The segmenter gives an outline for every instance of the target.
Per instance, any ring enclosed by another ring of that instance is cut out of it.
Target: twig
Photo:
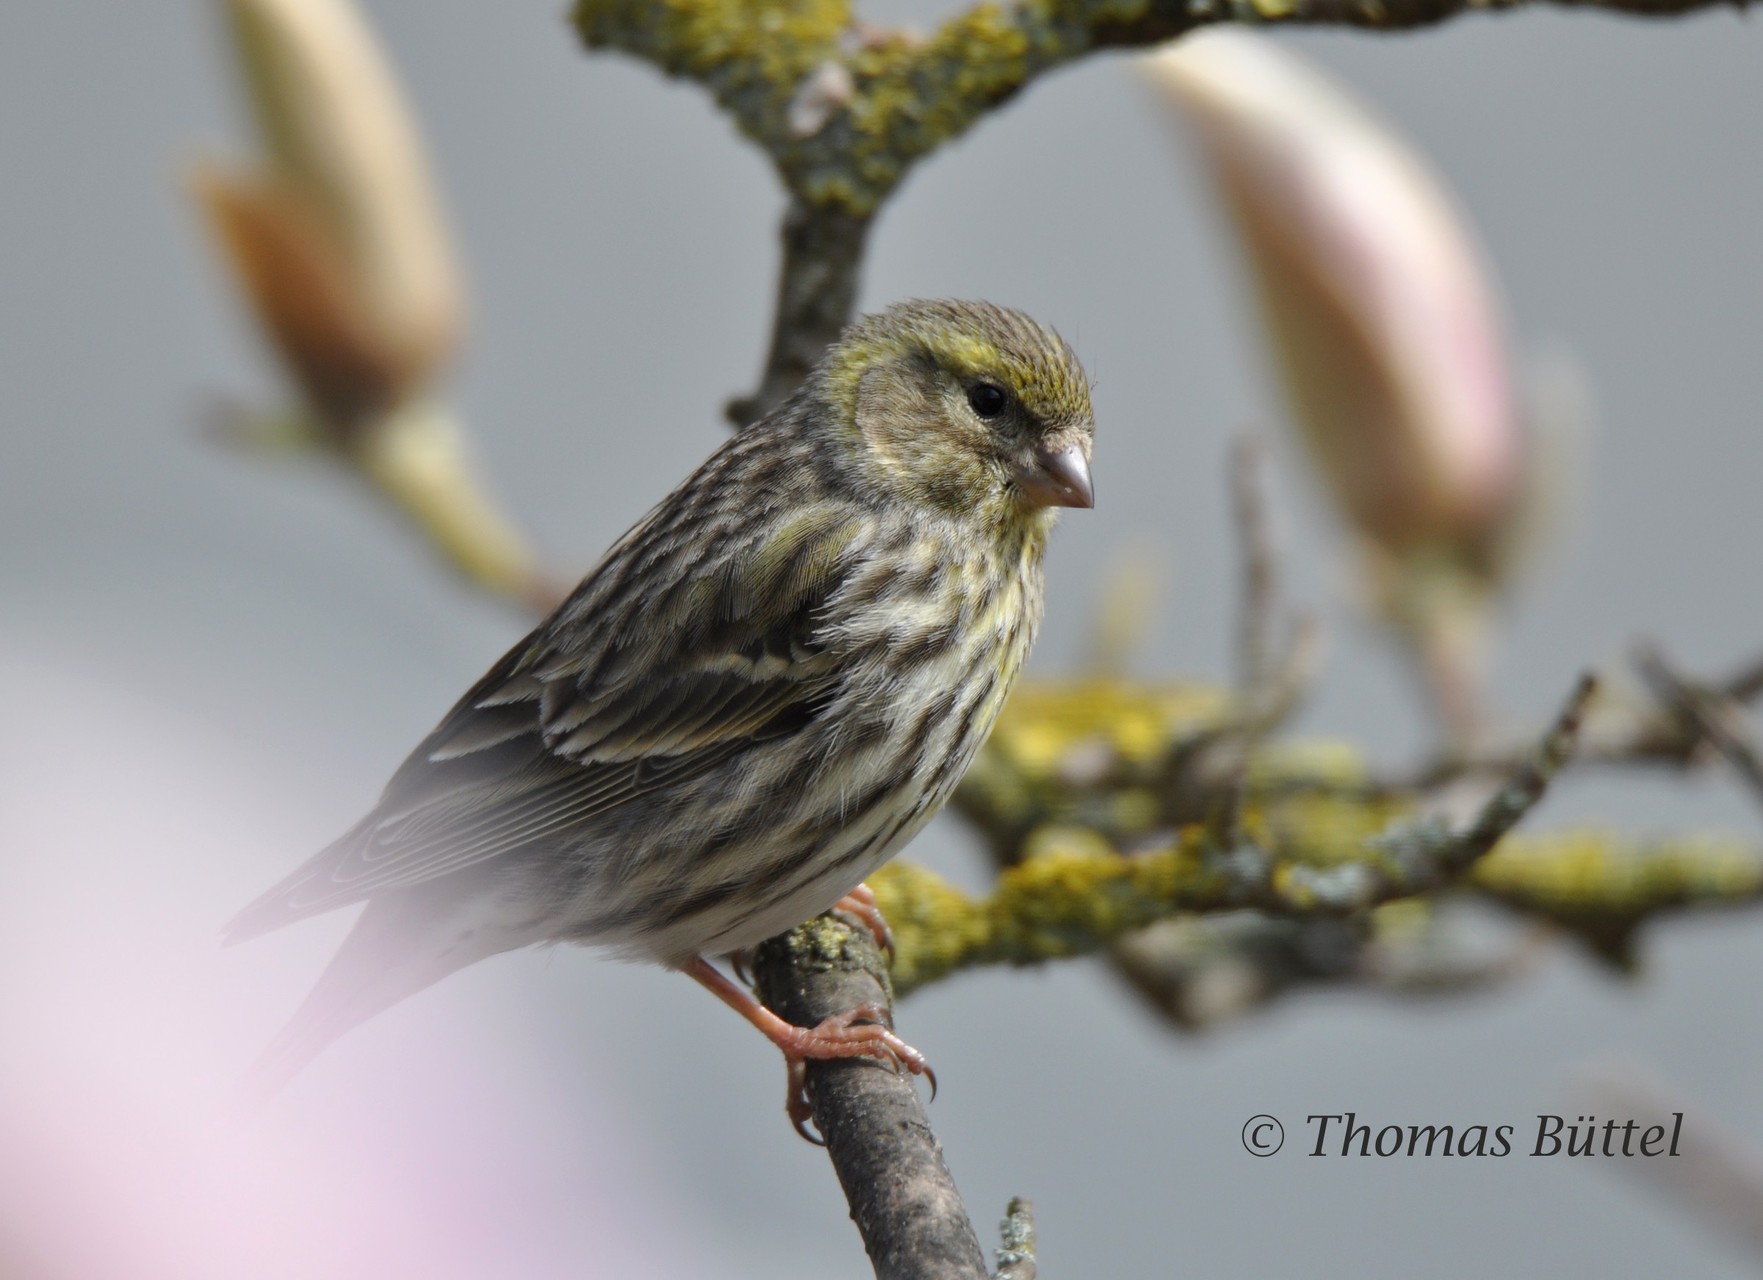
[[[1655,693],[1673,714],[1685,721],[1695,734],[1710,743],[1721,753],[1759,800],[1763,802],[1763,762],[1748,735],[1737,722],[1737,708],[1732,698],[1698,688],[1679,677],[1657,647],[1646,645],[1637,654],[1637,667]]]
[[[1228,844],[1238,843],[1250,759],[1258,744],[1290,713],[1308,682],[1316,639],[1314,620],[1305,617],[1294,624],[1287,645],[1276,668],[1273,653],[1273,632],[1281,613],[1280,572],[1266,486],[1266,450],[1257,436],[1245,433],[1236,440],[1231,453],[1230,480],[1240,562],[1240,580],[1237,630],[1239,720],[1221,730],[1212,751],[1197,753],[1190,758],[1201,773],[1216,772],[1222,776],[1214,789],[1216,799],[1207,821],[1216,837]],[[1207,756],[1224,755],[1223,769]]]
[[[1533,970],[1554,940],[1556,930],[1546,923],[1532,923],[1494,954],[1474,957],[1439,955],[1431,942],[1404,950],[1383,946],[1369,947],[1365,967],[1366,976],[1384,992],[1397,997],[1435,1001],[1440,998],[1480,994],[1511,983]]]
[[[1109,565],[1103,581],[1095,595],[1086,654],[1076,663],[1076,670],[1095,680],[1125,680],[1149,630],[1149,622],[1159,605],[1160,586],[1155,565],[1149,557],[1130,555],[1116,557]]]
[[[1419,868],[1419,875],[1453,877],[1489,851],[1544,795],[1550,783],[1571,756],[1578,739],[1586,709],[1598,687],[1598,679],[1590,673],[1583,675],[1529,762],[1486,802],[1473,825],[1451,843],[1455,846],[1438,858],[1434,866]]]
[[[943,1159],[912,1077],[867,1058],[807,1064],[807,1093],[815,1126],[822,1136],[879,1280],[986,1280],[987,1273],[977,1235]],[[891,1012],[892,988],[883,959],[871,935],[833,916],[822,916],[760,946],[753,959],[759,997],[770,1008],[798,1026],[810,1026],[865,1004]],[[1003,1223],[997,1280],[1035,1280],[1033,1209],[1025,1198],[1012,1199]]]
[[[1674,1113],[1683,1115],[1682,1144],[1675,1160],[1619,1160],[1614,1162],[1650,1187],[1668,1194],[1704,1221],[1744,1247],[1754,1260],[1763,1261],[1763,1156],[1710,1113],[1700,1111],[1674,1087],[1633,1066],[1611,1065],[1582,1071],[1581,1084],[1590,1091],[1598,1114],[1645,1119],[1670,1128]]]
[[[1429,608],[1417,610],[1402,621],[1399,631],[1445,741],[1458,750],[1467,750],[1485,736],[1488,719],[1485,688],[1487,601],[1480,584],[1444,578]]]
[[[1650,708],[1614,706],[1602,698],[1589,714],[1575,758],[1576,767],[1691,766],[1701,759],[1712,740],[1695,718],[1680,713],[1664,714]],[[1443,756],[1407,773],[1391,773],[1344,784],[1338,779],[1292,777],[1280,780],[1281,793],[1316,791],[1371,800],[1428,794],[1463,780],[1504,775],[1519,766],[1523,751],[1509,746]],[[1726,679],[1704,688],[1702,697],[1715,706],[1739,707],[1763,697],[1763,659],[1751,660]]]
[[[1027,1199],[1019,1197],[1011,1200],[1001,1225],[1002,1244],[997,1253],[998,1269],[993,1280],[1036,1280],[1037,1270],[1035,1251],[1035,1237],[1032,1205]]]
[[[1264,442],[1256,434],[1243,433],[1233,443],[1230,472],[1233,509],[1241,565],[1237,630],[1238,686],[1249,702],[1268,682],[1272,628],[1277,615],[1279,592],[1279,568],[1271,526],[1265,476],[1266,451]]]
[[[1753,701],[1763,694],[1763,655],[1741,668],[1718,687],[1726,698],[1736,703],[1745,704]]]
[[[866,1058],[808,1064],[807,1091],[815,1125],[822,1135],[879,1280],[983,1280],[987,1273],[977,1235],[946,1167],[912,1078]],[[892,997],[883,960],[869,936],[832,917],[821,917],[759,947],[753,968],[764,1004],[798,1026],[809,1026],[868,1003],[888,1007]]]
[[[1303,618],[1294,626],[1277,668],[1273,664],[1273,632],[1282,612],[1280,595],[1281,573],[1267,489],[1265,445],[1259,436],[1245,432],[1234,441],[1229,468],[1240,572],[1237,630],[1239,716],[1216,734],[1206,748],[1171,756],[1180,763],[1164,781],[1167,792],[1177,794],[1196,786],[1180,774],[1194,774],[1214,798],[1207,807],[1206,824],[1211,839],[1230,848],[1240,844],[1251,757],[1264,737],[1288,716],[1310,681],[1317,633],[1313,619]],[[1121,940],[1110,951],[1110,967],[1163,1018],[1183,1027],[1212,1001],[1193,998],[1196,991],[1216,990],[1203,977],[1228,972],[1236,977],[1229,998],[1268,999],[1291,983],[1290,949],[1245,947],[1236,952],[1232,970],[1209,964],[1202,975],[1155,928]]]
[[[1429,909],[1417,937],[1406,917],[1392,927],[1381,927],[1377,915],[1349,919],[1272,917],[1249,913],[1180,917],[1149,927],[1116,944],[1109,954],[1116,968],[1175,1030],[1200,1034],[1298,993],[1326,988],[1359,990],[1389,998],[1429,1001],[1478,994],[1509,984],[1530,969],[1555,931],[1547,925],[1532,925],[1516,940],[1491,953],[1444,945],[1437,912]]]

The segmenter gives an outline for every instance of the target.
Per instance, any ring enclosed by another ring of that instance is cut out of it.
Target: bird
[[[910,299],[847,325],[785,402],[728,439],[614,545],[558,608],[489,669],[397,768],[372,811],[244,909],[223,930],[232,943],[347,904],[366,903],[336,956],[253,1072],[259,1088],[273,1093],[346,1030],[455,971],[503,951],[543,943],[585,943],[691,975],[768,1036],[792,1066],[791,1116],[802,1129],[801,1070],[805,1060],[865,1056],[924,1073],[924,1058],[863,1007],[805,1029],[786,1022],[714,964],[838,906],[886,934],[863,881],[909,842],[941,807],[984,742],[1029,653],[1043,612],[1044,550],[1059,509],[1093,507],[1091,387],[1076,354],[1056,332],[1020,312],[985,302]]]

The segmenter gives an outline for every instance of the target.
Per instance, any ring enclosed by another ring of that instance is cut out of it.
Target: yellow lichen
[[[1001,714],[989,747],[1032,777],[1056,774],[1074,749],[1088,742],[1100,742],[1126,763],[1142,765],[1159,759],[1173,743],[1227,722],[1234,705],[1231,695],[1213,686],[1183,683],[1154,686],[1111,678],[1027,683],[1017,690]]]
[[[899,942],[892,975],[901,993],[963,968],[994,963],[1027,964],[1100,950],[1148,924],[1188,911],[1231,910],[1241,902],[1232,873],[1213,857],[1205,829],[1196,823],[1156,850],[1122,856],[1093,830],[1060,825],[1038,829],[1027,842],[1025,861],[1002,872],[990,897],[974,898],[919,867],[895,862],[870,881]],[[1466,883],[1500,900],[1577,929],[1596,944],[1625,936],[1651,912],[1674,906],[1737,904],[1763,895],[1763,855],[1743,842],[1711,836],[1637,843],[1596,830],[1508,839],[1473,869]],[[1270,886],[1291,911],[1302,912],[1323,906],[1300,850],[1278,849]],[[1428,927],[1433,902],[1426,897],[1384,904],[1373,913],[1376,934],[1393,939],[1417,936]],[[1336,866],[1377,868],[1386,855],[1376,842],[1360,844],[1356,861],[1329,849]]]

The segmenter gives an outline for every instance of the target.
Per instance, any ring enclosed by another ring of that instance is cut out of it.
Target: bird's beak
[[[1091,508],[1094,504],[1094,494],[1089,465],[1080,445],[1074,444],[1062,449],[1047,447],[1036,450],[1033,464],[1019,468],[1015,478],[1024,493],[1037,505],[1082,508]]]

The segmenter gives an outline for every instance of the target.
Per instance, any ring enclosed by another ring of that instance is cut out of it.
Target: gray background
[[[201,151],[244,151],[241,106],[207,5],[12,3],[0,17],[0,679],[0,1189],[0,1244],[48,1275],[817,1276],[867,1273],[826,1161],[788,1131],[777,1055],[687,981],[575,951],[508,955],[460,975],[345,1040],[276,1102],[245,1157],[199,1118],[288,1013],[348,923],[329,919],[224,953],[213,932],[229,912],[356,817],[409,746],[523,625],[450,583],[393,521],[318,463],[261,464],[205,446],[193,427],[212,392],[275,401],[280,388],[175,183],[179,166]],[[1649,1063],[1753,1142],[1763,1142],[1756,979],[1763,939],[1755,913],[1669,924],[1649,936],[1642,976],[1623,983],[1563,950],[1506,993],[1424,1007],[1339,995],[1307,999],[1193,1042],[1153,1025],[1091,964],[966,976],[912,998],[900,1020],[943,1078],[932,1119],[982,1227],[1018,1191],[1037,1199],[1046,1275],[1745,1275],[1744,1258],[1609,1162],[1319,1160],[1246,1157],[1237,1133],[1247,1115],[1356,1111],[1385,1123],[1515,1123],[1571,1105],[1570,1072],[1593,1059]],[[1499,701],[1517,719],[1552,708],[1578,669],[1651,632],[1690,664],[1718,671],[1763,644],[1756,566],[1763,314],[1761,33],[1730,13],[1659,24],[1534,12],[1393,38],[1317,33],[1288,41],[1349,78],[1426,150],[1472,212],[1502,276],[1516,348],[1570,350],[1598,403],[1579,516],[1519,599],[1499,646]],[[493,483],[557,565],[581,568],[720,439],[719,404],[755,377],[773,284],[777,185],[702,94],[621,57],[584,57],[554,5],[372,0],[368,6],[421,111],[471,274],[474,334],[456,393]],[[1170,584],[1144,670],[1226,675],[1232,566],[1220,474],[1233,427],[1278,421],[1226,240],[1191,161],[1120,57],[1098,57],[1049,79],[921,168],[880,220],[862,296],[979,295],[1029,308],[1072,338],[1098,381],[1097,510],[1068,517],[1056,542],[1042,673],[1076,660],[1103,568],[1124,554],[1149,555]],[[1331,663],[1304,724],[1398,761],[1425,741],[1423,721],[1386,646],[1355,619],[1336,534],[1294,467],[1282,475],[1297,587],[1331,622]],[[1755,830],[1745,799],[1717,777],[1575,780],[1537,822]],[[936,826],[912,852],[969,879],[978,861],[953,823]],[[882,20],[941,12],[929,2],[873,9]],[[275,1165],[292,1133],[311,1159]]]

